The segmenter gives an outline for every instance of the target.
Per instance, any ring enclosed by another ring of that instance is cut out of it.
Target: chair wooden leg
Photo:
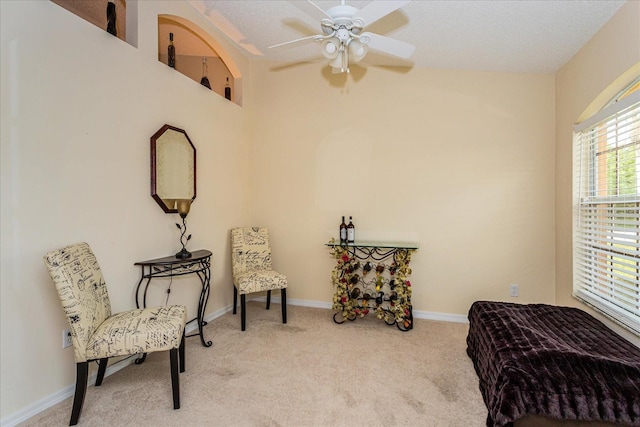
[[[268,310],[270,309],[271,295],[271,290],[268,290],[267,292],[266,309]]]
[[[246,326],[246,295],[242,293],[241,298],[241,330],[245,332]]]
[[[181,342],[179,348],[180,372],[185,372],[185,332],[183,329],[183,332]]]
[[[77,424],[79,419],[83,404],[87,388],[88,374],[89,369],[88,362],[81,362],[77,364],[77,373],[75,393],[71,417],[70,420],[69,425],[72,426]]]
[[[173,397],[173,403],[174,409],[180,409],[180,398],[179,383],[178,360],[178,349],[173,347],[170,351],[170,365],[172,385]]]
[[[237,301],[238,291],[234,284],[233,291],[233,313],[235,316],[236,312],[237,306]]]
[[[285,324],[287,323],[287,319],[286,300],[286,288],[282,288],[281,291],[281,297],[282,317],[282,323]]]
[[[108,362],[108,358],[103,358],[99,360],[98,365],[98,370],[96,379],[95,384],[96,387],[101,385],[104,378],[104,377]]]

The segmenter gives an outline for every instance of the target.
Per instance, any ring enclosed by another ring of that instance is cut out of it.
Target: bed
[[[479,377],[480,390],[488,410],[487,426],[510,426],[567,425],[607,426],[612,424],[632,426],[640,426],[640,349],[609,329],[601,322],[580,309],[542,304],[520,304],[485,301],[477,301],[471,306],[468,317],[470,322],[467,340],[467,352]]]

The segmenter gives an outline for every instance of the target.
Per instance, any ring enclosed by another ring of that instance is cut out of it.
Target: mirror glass
[[[176,204],[178,199],[187,199],[194,200],[196,196],[196,150],[185,131],[169,125],[165,125],[151,137],[151,195],[166,213],[178,213]]]

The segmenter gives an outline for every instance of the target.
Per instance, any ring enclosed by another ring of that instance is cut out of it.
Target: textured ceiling
[[[416,46],[416,51],[408,61],[370,52],[363,62],[374,65],[390,65],[520,72],[553,73],[563,66],[614,14],[626,0],[414,0],[412,2],[369,26],[365,30],[408,42]],[[285,64],[309,60],[327,61],[319,54],[320,46],[314,43],[287,49],[267,49],[272,45],[320,33],[319,21],[303,11],[306,5],[300,1],[265,0],[261,1],[191,0],[189,3],[219,29],[248,56],[255,59],[267,59]],[[325,10],[341,2],[320,0],[315,3]],[[370,1],[347,1],[346,4],[361,9]],[[640,0],[627,0],[636,4],[640,8]]]

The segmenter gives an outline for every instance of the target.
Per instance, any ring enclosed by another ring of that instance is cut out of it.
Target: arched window
[[[574,168],[573,295],[640,336],[640,75],[636,77],[608,101],[602,109],[574,127]]]

